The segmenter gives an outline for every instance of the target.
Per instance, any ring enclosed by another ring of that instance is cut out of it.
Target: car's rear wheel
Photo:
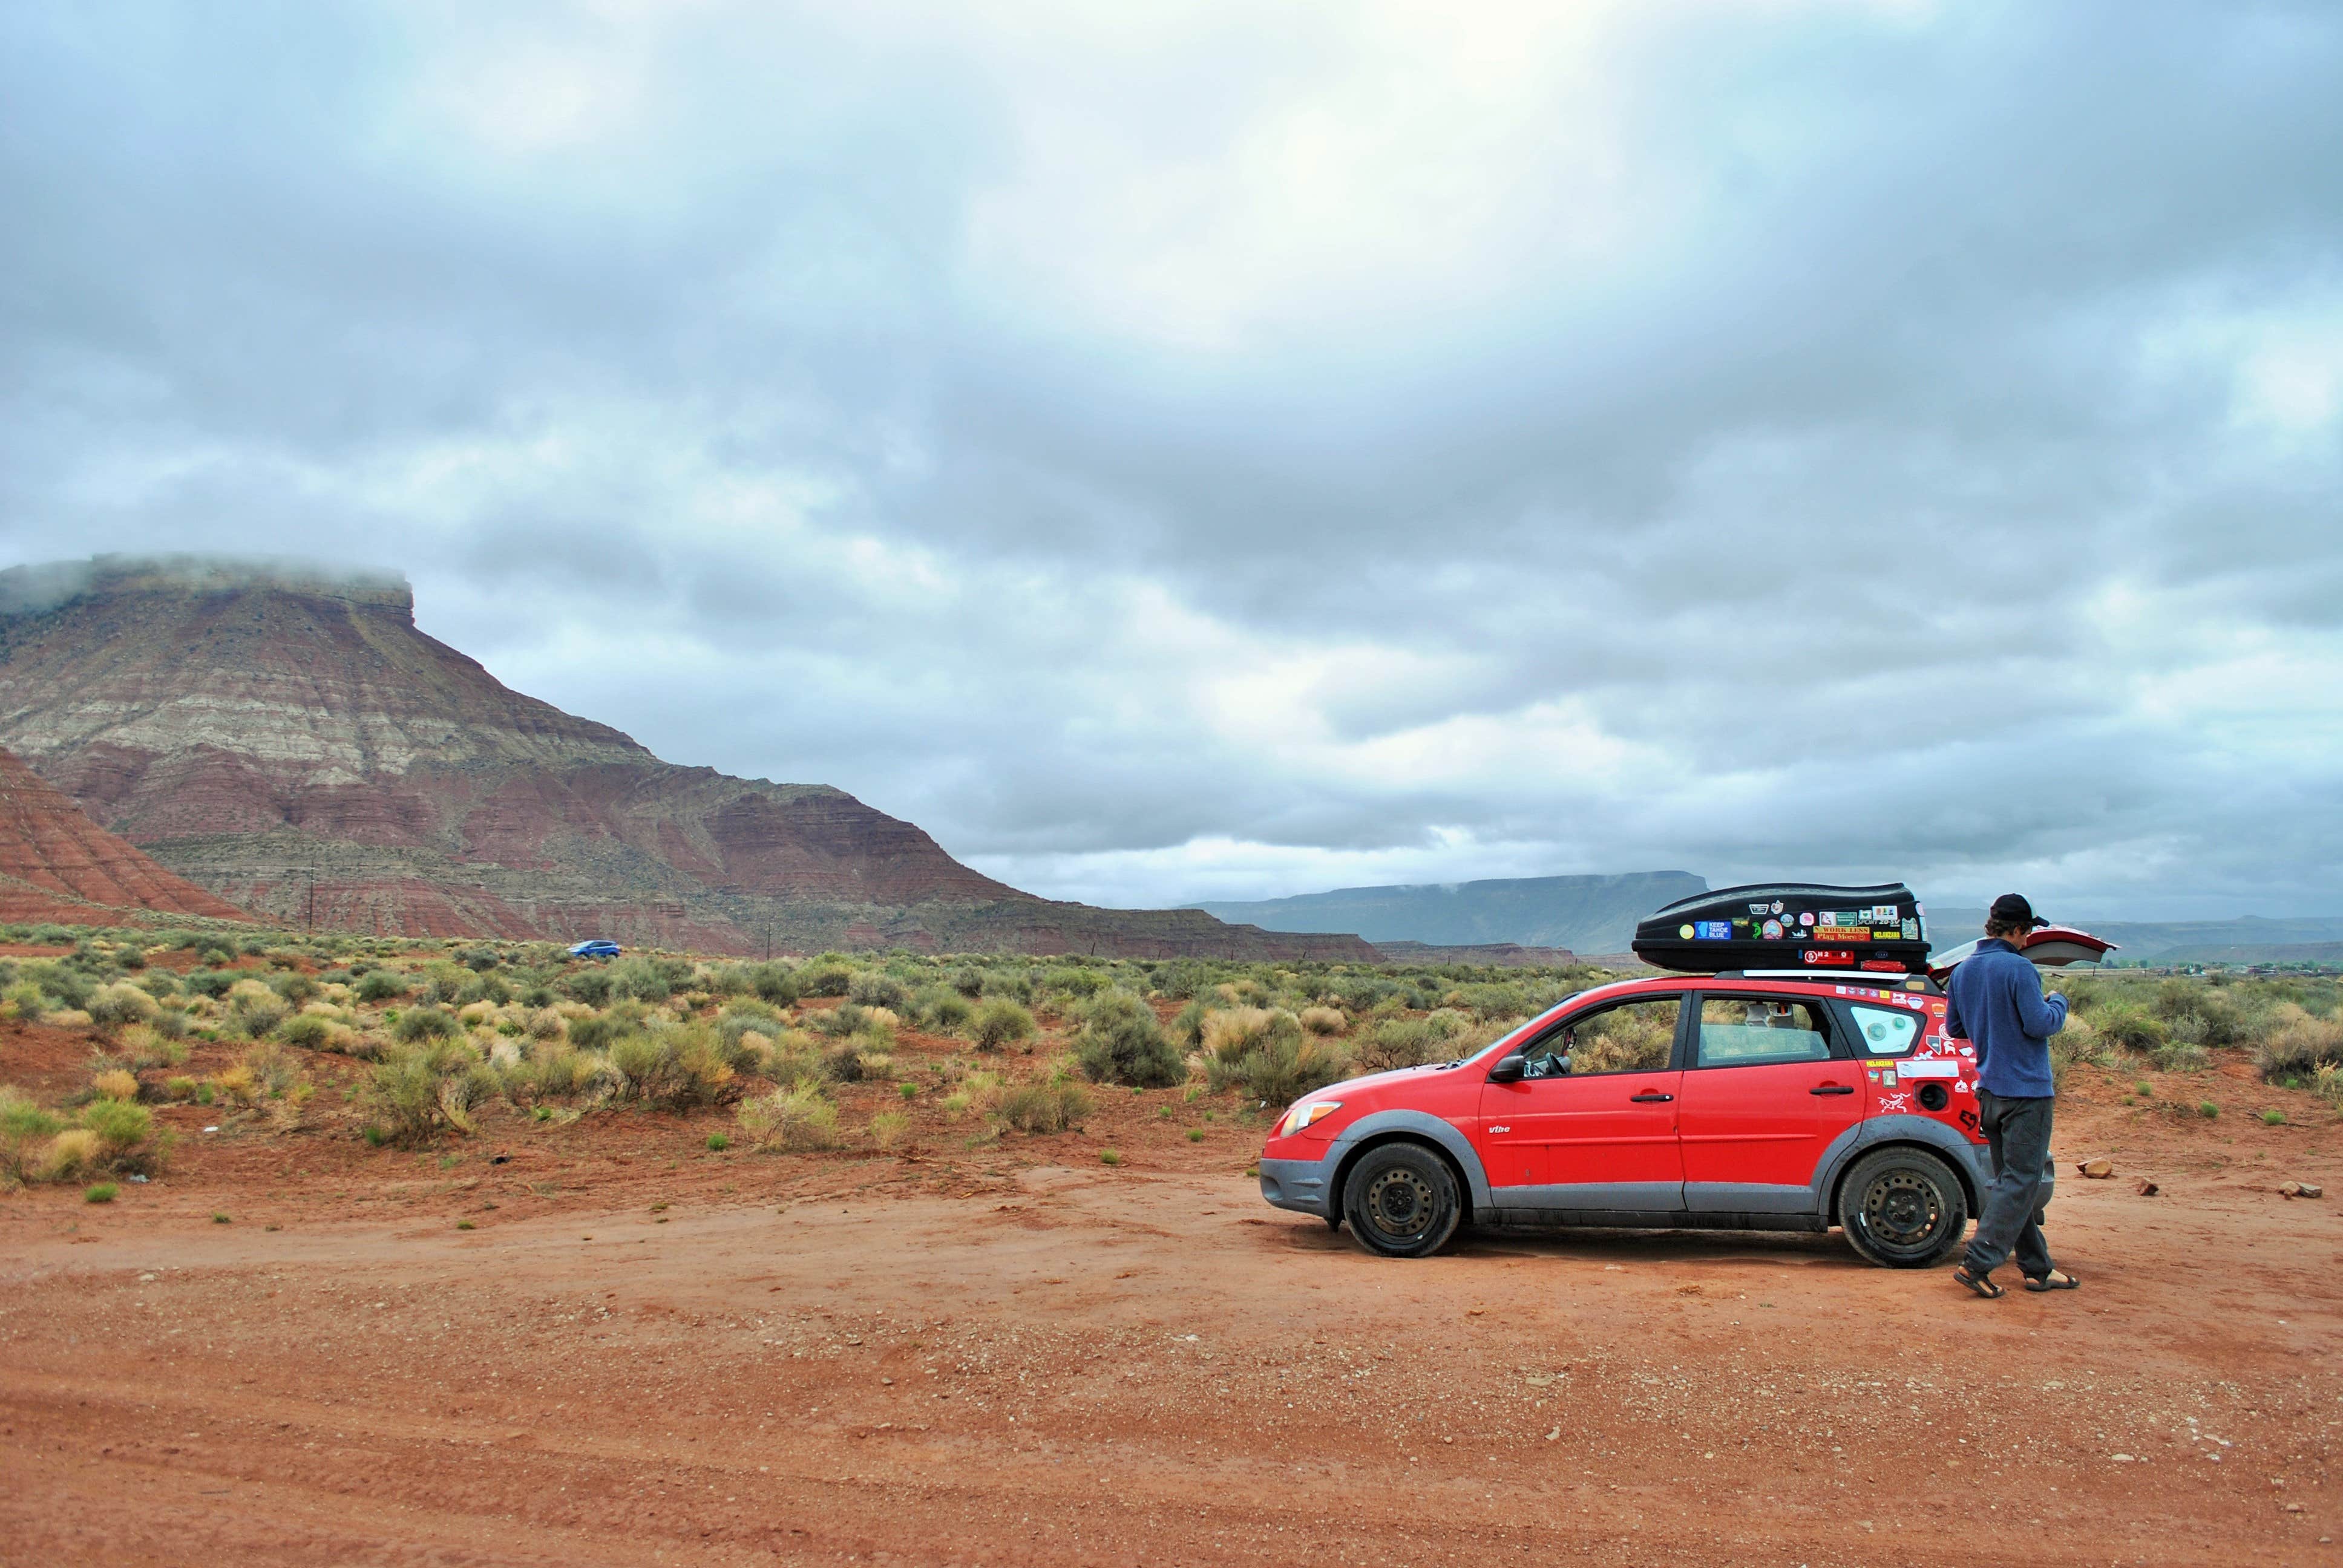
[[[1900,1148],[1875,1151],[1856,1162],[1840,1189],[1837,1217],[1848,1241],[1857,1252],[1875,1264],[1897,1268],[1922,1268],[1939,1262],[1961,1242],[1969,1215],[1966,1196],[1951,1168],[1940,1158],[1922,1149]]]
[[[1399,1142],[1378,1146],[1363,1155],[1344,1179],[1342,1208],[1354,1238],[1369,1251],[1393,1257],[1423,1257],[1438,1251],[1453,1236],[1463,1210],[1454,1174],[1444,1160],[1421,1143]]]

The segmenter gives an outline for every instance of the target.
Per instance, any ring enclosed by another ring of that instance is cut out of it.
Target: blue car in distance
[[[616,942],[604,939],[593,939],[579,942],[568,949],[568,956],[581,958],[614,958],[619,956],[621,950]]]

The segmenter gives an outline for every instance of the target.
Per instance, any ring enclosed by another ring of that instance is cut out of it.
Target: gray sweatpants
[[[1981,1089],[1977,1091],[1982,1130],[1987,1139],[1993,1178],[1983,1195],[1978,1225],[1966,1250],[1964,1263],[1970,1273],[1982,1275],[2015,1255],[2021,1271],[2028,1278],[2043,1278],[2055,1269],[2040,1223],[2054,1189],[2055,1169],[2049,1155],[2054,1101],[2051,1097],[1999,1097]]]

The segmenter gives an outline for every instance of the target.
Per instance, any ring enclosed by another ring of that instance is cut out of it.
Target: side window
[[[1526,1054],[1525,1077],[1551,1077],[1565,1070],[1572,1076],[1665,1070],[1670,1065],[1681,1004],[1677,998],[1634,1000],[1580,1017],[1541,1039]]]
[[[1830,1057],[1825,1014],[1819,1005],[1776,997],[1710,997],[1703,1000],[1696,1058],[1699,1067],[1713,1067],[1825,1060]]]
[[[1921,1015],[1912,1011],[1849,1004],[1860,1037],[1857,1050],[1867,1056],[1896,1056],[1908,1053],[1914,1047],[1920,1030]]]

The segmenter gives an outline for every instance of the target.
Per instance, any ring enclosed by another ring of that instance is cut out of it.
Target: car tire
[[[1962,1243],[1969,1216],[1966,1197],[1952,1169],[1938,1156],[1918,1148],[1893,1148],[1874,1152],[1858,1161],[1841,1185],[1837,1206],[1839,1225],[1857,1253],[1876,1265],[1894,1268],[1924,1268],[1938,1263]]]
[[[1419,1258],[1436,1253],[1451,1241],[1461,1221],[1463,1205],[1455,1175],[1447,1162],[1427,1147],[1412,1141],[1380,1145],[1363,1155],[1343,1180],[1342,1211],[1358,1243],[1370,1251],[1389,1257]]]

